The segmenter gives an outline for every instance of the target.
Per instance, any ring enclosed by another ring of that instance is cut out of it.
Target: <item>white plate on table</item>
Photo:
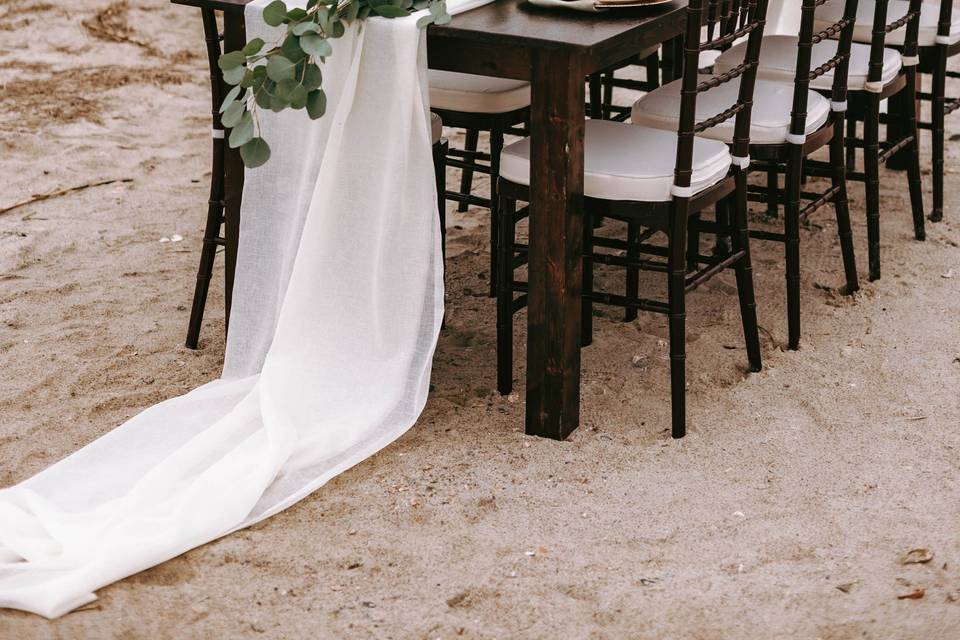
[[[597,0],[594,5],[601,8],[629,8],[655,6],[671,2],[674,0]]]

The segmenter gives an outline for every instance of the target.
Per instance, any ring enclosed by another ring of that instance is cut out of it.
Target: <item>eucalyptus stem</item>
[[[279,112],[288,109],[305,109],[311,120],[324,116],[327,99],[322,87],[323,77],[321,66],[334,51],[329,40],[343,37],[348,24],[373,16],[391,18],[407,17],[414,11],[429,10],[416,24],[422,28],[431,23],[442,24],[450,21],[445,0],[310,0],[305,8],[288,9],[283,0],[275,0],[264,8],[262,16],[265,23],[273,27],[287,26],[283,37],[270,46],[261,38],[250,40],[241,50],[224,53],[218,62],[226,83],[232,86],[220,108],[222,125],[231,130],[228,143],[231,148],[239,148],[245,166],[252,168],[263,165],[270,159],[270,147],[260,134],[258,110],[263,109]]]

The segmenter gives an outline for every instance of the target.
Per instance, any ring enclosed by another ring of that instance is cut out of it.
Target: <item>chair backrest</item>
[[[685,35],[677,152],[675,172],[675,197],[688,197],[685,193],[691,182],[694,140],[695,136],[736,116],[732,150],[734,156],[745,160],[749,154],[749,137],[754,88],[762,35],[767,11],[767,0],[689,0]],[[701,81],[698,66],[699,56],[703,51],[721,50],[742,37],[749,38],[742,63],[726,72]],[[696,120],[697,95],[741,77],[737,102],[719,113],[700,122]]]
[[[846,101],[849,59],[856,19],[858,4],[858,0],[846,0],[841,19],[815,33],[814,29],[816,8],[831,0],[802,0],[800,27],[798,38],[798,45],[790,130],[791,142],[802,143],[806,129],[809,86],[812,81],[833,70],[834,76],[831,92],[831,98],[835,111],[842,109],[841,105]],[[823,41],[838,37],[837,48],[833,56],[811,70],[813,46]]]
[[[882,89],[882,78],[884,55],[887,34],[901,28],[906,28],[902,51],[904,67],[917,65],[918,41],[922,0],[910,0],[907,12],[904,16],[888,17],[888,6],[889,0],[875,0],[875,4],[868,77],[865,89],[877,93]]]

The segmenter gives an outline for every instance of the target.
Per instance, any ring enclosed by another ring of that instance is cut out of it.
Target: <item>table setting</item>
[[[96,590],[279,513],[392,443],[416,424],[430,394],[432,360],[444,325],[444,221],[445,191],[435,188],[437,135],[430,71],[469,74],[520,82],[527,90],[524,114],[526,176],[503,179],[514,195],[489,197],[491,216],[506,215],[497,208],[521,192],[528,199],[529,245],[517,254],[499,252],[500,267],[491,264],[491,284],[511,308],[497,326],[512,322],[514,299],[501,288],[514,276],[504,261],[523,261],[529,281],[519,291],[527,308],[524,434],[563,441],[580,426],[581,348],[589,343],[592,313],[584,305],[593,259],[583,243],[593,225],[583,214],[585,200],[596,199],[589,136],[586,80],[648,50],[671,47],[678,57],[662,61],[664,87],[684,81],[681,42],[691,6],[702,11],[701,0],[431,0],[394,2],[293,0],[173,0],[200,9],[215,26],[218,11],[224,32],[218,52],[213,137],[224,157],[215,234],[224,218],[228,329],[222,374],[216,380],[151,407],[34,476],[0,491],[0,605],[55,619],[96,600]],[[694,164],[702,147],[714,148],[719,169],[701,186],[675,177],[671,151],[662,202],[696,202],[700,191],[716,187],[716,209],[745,207],[751,152],[739,135],[750,114],[741,100],[726,117],[697,115],[712,126],[738,116],[731,152],[718,140],[694,145],[691,119],[689,154]],[[676,260],[700,260],[695,245],[690,258],[671,248],[672,285],[691,288],[729,266],[743,292],[750,267],[745,228],[730,224],[733,248],[704,260],[705,270],[677,273]],[[796,34],[801,2],[743,3],[750,27],[719,44],[743,43],[748,55],[758,55],[761,34]],[[491,147],[486,167],[495,184],[501,158],[517,162],[516,146]],[[752,86],[755,61],[726,72]],[[747,336],[750,368],[759,371],[759,341]],[[740,300],[747,335],[753,285]],[[783,134],[783,144],[803,145],[795,126]],[[648,139],[676,141],[677,124]],[[481,154],[474,148],[457,157],[468,168]],[[670,338],[676,339],[679,314],[670,306]],[[713,81],[702,78],[691,90],[705,92]],[[515,243],[500,226],[500,242]],[[841,108],[833,95],[825,110]]]

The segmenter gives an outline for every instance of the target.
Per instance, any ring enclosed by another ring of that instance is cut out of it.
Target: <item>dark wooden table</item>
[[[585,76],[609,67],[682,34],[686,0],[643,9],[616,10],[597,15],[539,9],[519,0],[499,0],[459,15],[448,24],[428,28],[428,56],[430,68],[531,81],[531,184],[526,413],[526,433],[562,440],[579,425],[580,371],[580,322],[584,120],[585,116]],[[239,49],[244,43],[243,9],[249,0],[171,0],[175,3],[223,11],[225,50]],[[243,168],[236,153],[227,154],[226,208],[228,244],[235,248],[226,258],[234,261]]]

